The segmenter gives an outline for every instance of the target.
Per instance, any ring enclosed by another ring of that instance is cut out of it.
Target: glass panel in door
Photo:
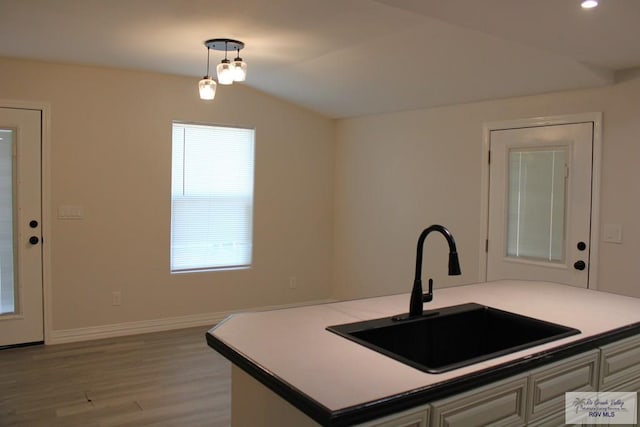
[[[17,294],[16,290],[14,240],[15,231],[14,210],[15,179],[14,132],[10,129],[0,129],[0,315],[15,313],[17,305]]]
[[[563,263],[565,258],[564,250],[565,246],[566,168],[566,147],[553,148],[541,149],[510,149],[508,162],[507,249],[507,258],[522,258],[550,262]]]

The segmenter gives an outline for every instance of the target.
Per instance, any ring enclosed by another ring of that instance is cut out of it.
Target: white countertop
[[[338,410],[429,386],[531,354],[620,328],[640,321],[640,299],[544,282],[513,281],[508,280],[434,290],[434,301],[424,305],[426,310],[473,302],[579,329],[580,334],[444,373],[428,374],[325,330],[327,326],[385,317],[408,312],[409,294],[396,295],[271,311],[235,314],[208,332],[250,361],[332,411]]]

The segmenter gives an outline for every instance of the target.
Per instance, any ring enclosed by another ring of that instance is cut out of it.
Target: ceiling
[[[405,110],[611,84],[625,71],[640,67],[640,0],[600,0],[600,6],[591,10],[581,9],[577,0],[237,0],[0,0],[0,56],[37,59],[169,73],[194,77],[194,85],[206,73],[205,39],[223,37],[239,39],[247,44],[241,55],[249,65],[246,85],[329,116],[339,118]],[[222,60],[222,52],[212,51],[212,66]],[[231,91],[234,86],[217,89]]]

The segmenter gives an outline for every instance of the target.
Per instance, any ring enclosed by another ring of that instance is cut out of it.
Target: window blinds
[[[254,130],[250,129],[177,123],[173,123],[171,238],[171,272],[247,267],[251,265],[252,257],[253,178],[254,172]]]

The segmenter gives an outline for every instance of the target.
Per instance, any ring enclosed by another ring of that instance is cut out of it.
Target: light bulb
[[[598,6],[598,1],[596,0],[585,0],[581,2],[581,7],[585,9],[596,8],[594,7]]]
[[[217,71],[218,83],[224,85],[230,85],[233,83],[234,79],[232,68],[229,60],[223,59],[221,63],[217,65]]]
[[[199,92],[201,100],[214,100],[217,85],[215,81],[209,76],[205,76],[204,78],[199,81]]]
[[[247,64],[240,57],[236,57],[232,64],[234,81],[241,82],[246,80],[247,70]]]

